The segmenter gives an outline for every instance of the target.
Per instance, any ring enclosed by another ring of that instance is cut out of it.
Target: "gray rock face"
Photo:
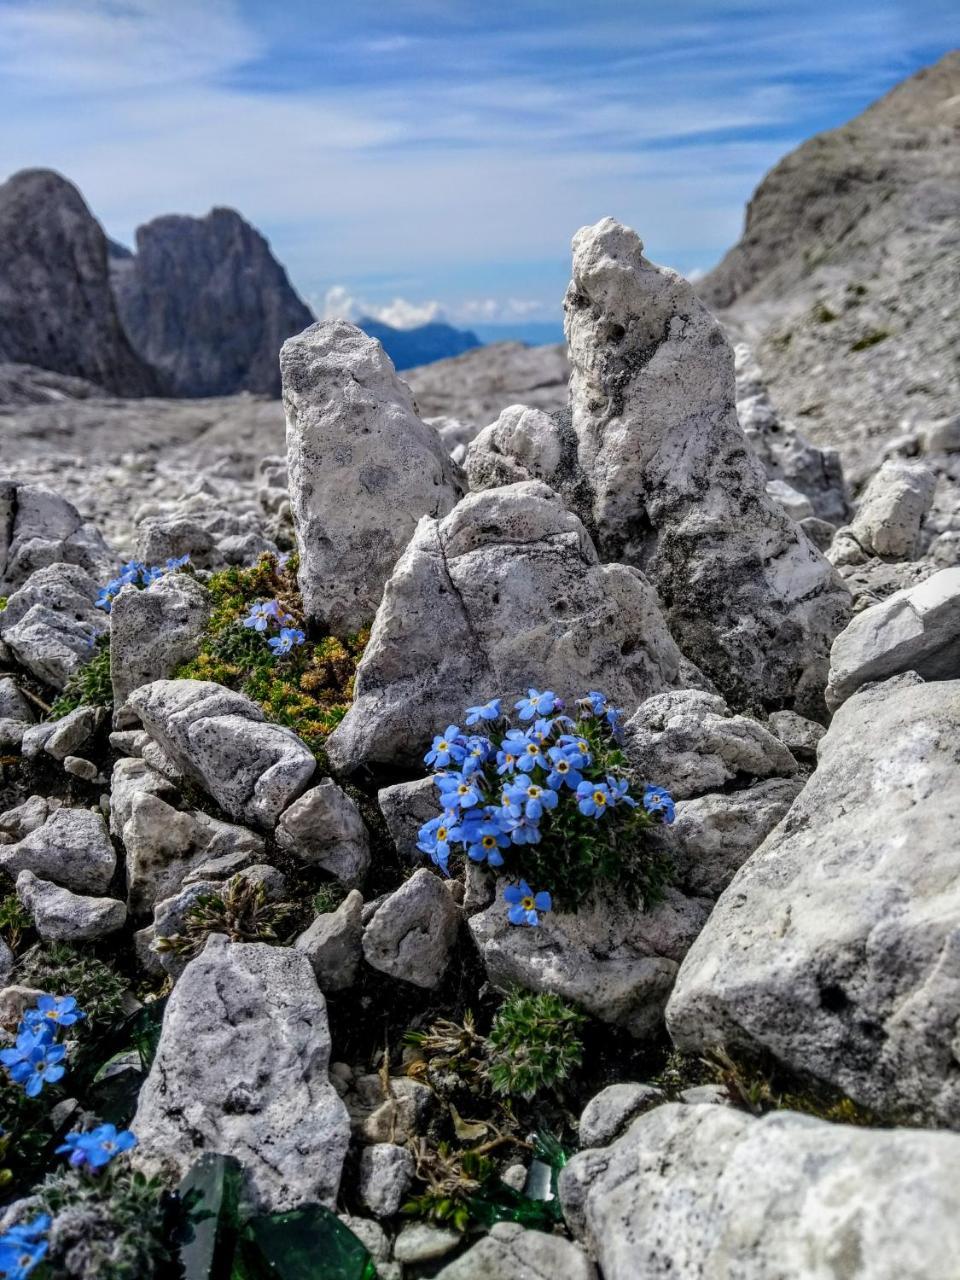
[[[93,607],[98,587],[94,579],[79,566],[58,563],[35,571],[24,584],[9,597],[7,607],[0,612],[0,637],[20,663],[45,683],[61,689],[70,677],[92,657],[96,640],[109,629],[108,617]]]
[[[550,673],[550,687],[563,697],[580,696],[585,690],[600,689],[629,714],[643,699],[670,686],[677,679],[681,656],[667,629],[655,592],[640,572],[623,565],[602,565],[582,524],[542,482],[526,482],[467,496],[444,521],[423,520],[390,579],[356,678],[354,706],[326,743],[331,763],[344,772],[369,762],[417,763],[433,734],[462,716],[465,706],[525,689]]]
[[[903,1129],[875,1130],[836,1125],[791,1112],[773,1113],[759,1120],[728,1107],[665,1105],[640,1118],[614,1146],[575,1155],[560,1175],[560,1192],[567,1221],[599,1260],[605,1280],[769,1280],[773,1277],[856,1276],[858,1280],[948,1280],[954,1273],[960,1234],[955,1210],[955,1184],[960,1171],[960,1136]]]
[[[321,990],[325,993],[348,989],[356,980],[361,958],[361,941],[363,929],[361,918],[363,900],[359,890],[352,890],[336,911],[319,915],[304,933],[297,938],[294,945],[307,956]]]
[[[409,1150],[393,1143],[375,1143],[365,1148],[361,1154],[359,1190],[361,1200],[367,1210],[377,1217],[389,1217],[398,1211],[414,1174],[414,1159]]]
[[[417,846],[419,828],[437,814],[437,790],[431,775],[414,781],[397,783],[380,790],[377,796],[378,803],[390,834],[400,855],[415,864],[423,857]]]
[[[25,870],[81,895],[105,893],[111,881],[116,867],[116,855],[102,816],[92,810],[73,808],[55,808],[40,825],[32,828],[18,842],[0,847],[0,867],[13,877]]]
[[[0,584],[5,594],[20,586],[36,571],[60,564],[74,564],[95,578],[107,575],[116,563],[97,528],[83,519],[75,507],[63,497],[44,487],[0,480],[0,511],[5,527],[0,534]],[[80,586],[81,579],[73,574],[72,585],[76,588]]]
[[[369,623],[379,607],[384,585],[422,516],[441,517],[451,510],[463,491],[459,470],[446,453],[436,431],[419,420],[408,387],[398,378],[381,345],[344,320],[317,324],[284,344],[281,354],[284,408],[286,413],[290,497],[300,555],[300,584],[307,613],[338,635],[346,635]]]
[[[737,423],[732,352],[718,326],[683,278],[646,260],[636,233],[608,218],[574,237],[573,277],[565,299],[566,329],[572,362],[571,393],[572,424],[579,440],[579,459],[592,493],[591,518],[602,557],[642,566],[660,593],[671,629],[689,656],[737,706],[796,698],[803,707],[820,702],[830,644],[849,614],[849,594],[822,555],[765,491],[766,477]]]
[[[770,727],[797,760],[811,761],[815,760],[817,747],[825,732],[825,728],[821,725],[789,711],[772,712],[769,718]]]
[[[106,238],[75,187],[50,169],[21,170],[0,187],[0,360],[32,365],[89,380],[121,395],[142,396],[157,391],[156,373],[133,352],[119,320],[109,283]]]
[[[183,772],[202,785],[227,814],[263,828],[272,828],[285,807],[307,787],[317,764],[309,749],[292,731],[266,722],[260,709],[249,699],[214,683],[188,680],[158,680],[134,690],[127,703],[163,750]]]
[[[677,803],[675,823],[668,831],[676,868],[677,882],[685,892],[712,897],[720,895],[743,864],[784,817],[802,788],[803,782],[799,777],[767,779],[743,790],[705,795]]]
[[[202,630],[209,618],[212,606],[209,594],[201,584],[186,574],[168,574],[142,591],[131,587],[125,588],[113,602],[111,612],[111,676],[115,708],[122,708],[131,692],[142,685],[170,677],[179,665],[196,655]]]
[[[676,800],[716,790],[736,779],[778,776],[789,777],[797,772],[797,763],[782,741],[757,721],[742,715],[733,715],[721,697],[697,690],[676,690],[647,699],[625,725],[624,750],[633,769],[648,782],[668,788]]]
[[[225,1151],[237,1156],[244,1168],[246,1198],[260,1211],[285,1210],[312,1200],[331,1206],[335,1202],[350,1132],[347,1111],[327,1078],[330,1044],[325,1001],[318,989],[306,958],[295,950],[259,944],[233,944],[214,934],[202,954],[188,965],[170,997],[156,1058],[141,1094],[132,1127],[140,1139],[136,1157],[141,1165],[172,1164],[182,1175],[201,1151]]]
[[[277,826],[276,837],[278,845],[303,862],[326,870],[344,884],[351,887],[362,883],[370,863],[370,847],[369,836],[357,805],[332,779],[327,778],[301,796],[284,811]]]
[[[580,1116],[578,1133],[581,1149],[608,1145],[642,1112],[666,1101],[662,1090],[648,1084],[632,1082],[624,1082],[607,1086],[591,1099]]]
[[[826,699],[833,710],[867,682],[881,680],[905,671],[915,671],[928,679],[947,679],[960,675],[960,570],[960,566],[941,570],[917,585],[900,591],[858,613],[833,644]]]
[[[56,759],[63,761],[67,756],[75,753],[95,734],[103,719],[103,709],[98,707],[81,705],[54,723],[53,731],[44,743],[44,751]]]
[[[564,433],[555,419],[544,411],[523,405],[511,405],[504,409],[497,420],[482,430],[468,447],[465,468],[470,490],[474,492],[529,480],[542,480],[557,491],[562,491],[567,480],[576,480],[578,472],[576,460],[576,438],[571,431]]]
[[[676,1045],[690,1051],[725,1045],[731,1052],[765,1050],[798,1073],[825,1081],[872,1109],[957,1125],[960,1115],[955,1050],[959,1031],[954,955],[960,922],[960,779],[955,760],[960,720],[960,681],[926,684],[904,677],[860,692],[841,707],[820,746],[819,765],[790,811],[732,881],[684,962],[666,1015]]]
[[[744,342],[735,346],[736,403],[738,419],[745,436],[762,464],[770,482],[788,486],[806,499],[812,509],[799,514],[789,511],[792,518],[800,520],[811,514],[835,526],[842,524],[850,512],[840,455],[836,450],[819,448],[806,439],[792,423],[782,418],[772,403],[765,380],[751,349]]]
[[[73,942],[92,940],[114,932],[123,927],[126,921],[126,909],[123,903],[112,898],[82,896],[39,878],[31,870],[22,870],[17,877],[16,890],[19,900],[32,917],[38,933],[43,940]]]
[[[525,1228],[515,1223],[499,1223],[494,1225],[489,1234],[438,1273],[438,1280],[502,1280],[506,1277],[520,1280],[596,1280],[596,1270],[579,1247],[564,1238]]]
[[[422,867],[385,899],[366,926],[362,940],[363,953],[368,964],[379,971],[426,989],[433,989],[441,983],[457,936],[460,914],[452,896],[440,878]]]
[[[272,255],[267,241],[234,210],[216,207],[203,218],[174,215],[159,217],[136,230],[136,256],[112,258],[111,276],[120,317],[136,351],[163,375],[170,394],[201,397],[247,391],[277,397],[281,391],[277,356],[285,339],[311,324],[313,317],[291,286],[285,272]]]
[[[892,457],[884,462],[871,480],[859,503],[849,531],[865,554],[894,559],[913,559],[919,554],[921,525],[932,504],[936,485],[936,476],[925,464]]]
[[[668,889],[664,900],[651,910],[643,912],[620,900],[583,903],[575,913],[551,912],[538,929],[519,928],[509,924],[501,893],[488,909],[470,916],[468,923],[492,984],[504,991],[516,984],[533,991],[552,991],[578,1004],[600,1020],[623,1027],[639,1038],[658,1028],[682,958],[709,916],[710,901],[685,897],[675,889]]]

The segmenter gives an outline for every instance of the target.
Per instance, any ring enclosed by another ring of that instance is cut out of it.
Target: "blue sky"
[[[388,319],[409,321],[441,310],[456,323],[558,319],[574,230],[609,213],[638,228],[651,257],[687,272],[709,268],[740,233],[745,200],[777,158],[812,133],[843,122],[905,76],[960,43],[958,0],[810,0],[804,4],[714,0],[266,0],[0,0],[0,158],[5,174],[26,166],[53,166],[75,181],[110,234],[130,244],[136,225],[164,212],[203,214],[214,204],[235,206],[267,235],[297,288],[315,309],[375,308]]]

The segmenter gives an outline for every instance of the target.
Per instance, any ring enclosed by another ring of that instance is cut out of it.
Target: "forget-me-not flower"
[[[555,694],[551,691],[540,692],[533,688],[529,688],[527,698],[522,698],[515,703],[515,708],[519,715],[519,720],[530,720],[540,716],[549,716],[560,703]]]
[[[453,809],[469,810],[481,804],[483,799],[479,780],[464,773],[437,774],[436,780],[444,805]]]
[[[431,747],[424,757],[424,763],[435,768],[446,768],[452,764],[461,764],[466,756],[466,746],[463,740],[459,727],[450,724],[443,734],[435,736]]]
[[[295,646],[303,644],[306,638],[305,633],[301,630],[287,627],[283,627],[279,635],[268,640],[268,644],[276,656],[280,656],[289,653]]]
[[[466,713],[466,723],[468,727],[473,726],[483,721],[495,721],[501,717],[501,699],[495,698],[485,704],[469,707]]]
[[[550,772],[546,780],[546,785],[557,792],[565,785],[574,791],[582,780],[582,775],[579,770],[581,759],[575,749],[556,746],[549,749],[548,753]]]
[[[664,823],[668,825],[673,823],[675,818],[675,803],[671,795],[665,788],[646,785],[642,799],[643,806],[647,813],[653,815],[660,814]]]
[[[104,1124],[87,1133],[75,1132],[67,1135],[63,1144],[55,1150],[60,1154],[70,1153],[70,1163],[76,1166],[86,1165],[95,1170],[102,1168],[118,1155],[133,1148],[138,1143],[135,1135],[129,1130],[119,1130],[112,1124]]]
[[[76,998],[72,996],[60,997],[45,994],[39,996],[35,1006],[24,1013],[23,1023],[33,1031],[43,1028],[53,1030],[60,1026],[68,1027],[85,1018],[86,1014],[77,1008]]]
[[[610,791],[606,783],[584,780],[578,786],[576,792],[580,812],[587,816],[600,818],[605,814],[611,803]]]
[[[534,894],[526,881],[521,881],[518,885],[507,886],[504,890],[504,899],[509,906],[508,917],[511,924],[535,927],[540,924],[539,913],[550,911],[552,907],[552,899],[549,892],[543,891]]]
[[[25,1280],[44,1258],[48,1248],[47,1242],[41,1238],[50,1230],[51,1216],[43,1214],[36,1217],[31,1223],[12,1226],[0,1236],[0,1273],[9,1280]]]
[[[528,778],[523,778],[516,781],[504,789],[504,801],[512,817],[518,817],[522,814],[532,821],[539,822],[543,815],[545,809],[551,810],[557,807],[558,799],[556,791],[541,786]]]

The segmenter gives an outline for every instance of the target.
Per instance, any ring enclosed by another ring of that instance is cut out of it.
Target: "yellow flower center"
[[[603,806],[606,802],[606,797],[604,793],[600,791],[595,791],[593,797],[594,803],[598,806]]]
[[[521,899],[521,907],[526,911],[534,910],[534,898],[529,896]]]
[[[588,744],[584,742],[578,742],[578,750],[583,754],[588,754]]]
[[[527,753],[533,755],[539,754],[539,745],[532,743],[527,746]]]
[[[496,846],[496,840],[493,836],[487,835],[482,838],[482,846],[486,849],[490,849]]]
[[[533,798],[537,798],[541,793],[541,789],[536,785],[531,785],[528,789],[527,793],[529,797]]]
[[[469,792],[470,788],[467,784],[460,784],[458,788],[458,794],[462,796]]]
[[[569,769],[569,765],[564,761],[559,761],[556,765],[556,770],[560,773],[566,773]]]
[[[438,745],[438,750],[442,751],[446,751],[448,748],[448,743],[445,741],[441,741]]]
[[[438,840],[446,840],[447,836],[447,829],[444,827],[440,827],[437,832],[437,836]]]

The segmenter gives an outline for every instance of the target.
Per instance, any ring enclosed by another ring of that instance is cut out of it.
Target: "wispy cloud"
[[[637,226],[654,256],[687,271],[708,266],[739,233],[744,202],[767,167],[810,132],[841,122],[901,78],[960,39],[960,14],[954,0],[817,0],[801,7],[755,0],[686,0],[682,6],[615,0],[487,0],[483,7],[456,0],[354,0],[350,5],[316,5],[315,1],[197,0],[0,0],[0,108],[5,166],[51,165],[75,180],[112,234],[129,241],[137,224],[165,211],[204,213],[213,204],[233,204],[265,231],[304,296],[322,300],[333,285],[395,317],[436,311],[461,320],[555,314],[566,278],[569,238],[579,225],[612,212]]]

